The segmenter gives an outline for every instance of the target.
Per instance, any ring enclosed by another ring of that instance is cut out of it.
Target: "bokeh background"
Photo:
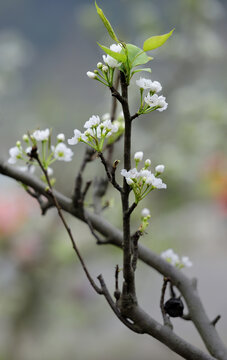
[[[157,191],[146,199],[143,205],[151,210],[152,220],[147,234],[141,241],[157,253],[171,247],[181,255],[189,255],[194,264],[193,268],[184,270],[191,277],[196,276],[202,300],[211,319],[220,313],[223,317],[217,326],[225,342],[227,338],[226,243],[227,223],[227,155],[226,151],[227,75],[226,55],[227,5],[224,0],[126,0],[100,1],[99,4],[122,39],[142,47],[144,39],[152,35],[166,33],[175,26],[174,36],[161,48],[153,51],[152,80],[161,81],[169,106],[167,111],[153,113],[134,121],[133,151],[143,150],[146,158],[151,158],[153,166],[162,163],[167,166],[163,178],[169,188],[165,191]],[[90,287],[53,209],[43,218],[35,200],[28,197],[19,184],[0,175],[0,360],[77,360],[104,359],[144,360],[152,358],[158,360],[181,359],[151,337],[133,334],[117,320],[104,300],[96,295]],[[96,14],[93,1],[29,0],[8,0],[0,3],[0,157],[7,160],[8,150],[28,130],[51,127],[55,135],[62,131],[70,138],[74,128],[80,128],[92,114],[102,114],[110,111],[111,95],[100,84],[87,78],[86,72],[95,68],[102,54],[95,41],[108,45],[112,44]],[[67,216],[91,273],[95,276],[102,273],[112,291],[114,284],[114,266],[121,263],[121,252],[111,247],[97,247],[85,225]],[[162,280],[159,274],[139,263],[137,277],[139,301],[157,320],[161,320],[159,302]],[[54,169],[57,179],[56,188],[71,196],[74,180],[84,149],[81,144],[74,148],[75,156],[72,163],[57,164]],[[118,196],[110,188],[106,198],[111,204],[103,215],[120,229],[121,225]],[[204,348],[194,327],[177,318],[174,322],[175,331],[197,346]],[[130,105],[133,113],[138,108],[139,92],[134,77],[130,93]],[[92,179],[103,170],[97,160],[86,172],[87,179]],[[139,226],[140,206],[133,218],[134,230]],[[115,158],[122,159],[121,142],[115,151]],[[87,202],[91,203],[93,194],[89,194]]]

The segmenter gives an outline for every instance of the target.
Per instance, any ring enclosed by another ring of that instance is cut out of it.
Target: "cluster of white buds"
[[[161,257],[171,264],[172,265],[180,269],[180,268],[187,267],[191,267],[193,264],[190,260],[188,256],[182,256],[180,259],[179,255],[174,252],[173,249],[169,249],[161,253]]]
[[[21,141],[17,141],[16,146],[9,149],[9,156],[8,163],[12,164],[16,164],[18,160],[19,160],[25,163],[25,165],[19,166],[18,169],[22,171],[28,171],[32,174],[36,168],[33,166],[38,164],[33,161],[32,154],[32,149],[34,149],[39,155],[40,160],[44,168],[49,176],[53,176],[53,169],[49,166],[57,160],[62,161],[68,162],[72,160],[73,153],[71,149],[67,147],[64,143],[65,139],[65,135],[61,133],[57,135],[57,141],[56,145],[50,145],[51,137],[51,132],[48,128],[44,130],[36,130],[31,134],[25,134],[21,137],[25,144],[25,148],[22,146]]]
[[[166,189],[167,187],[165,183],[161,179],[157,177],[164,171],[164,165],[158,165],[156,168],[156,173],[154,174],[148,169],[151,164],[150,159],[145,160],[144,167],[140,170],[138,170],[138,164],[142,161],[143,157],[143,151],[135,152],[134,159],[136,167],[127,171],[126,169],[121,169],[121,175],[125,177],[127,184],[131,186],[135,196],[135,202],[137,203],[150,193],[153,189]]]
[[[76,129],[74,131],[74,136],[70,139],[68,139],[68,144],[71,145],[75,145],[79,142],[84,142],[95,150],[99,152],[103,151],[102,150],[105,138],[106,138],[110,137],[113,133],[117,133],[118,131],[118,126],[116,123],[112,123],[110,119],[102,120],[100,120],[100,116],[94,115],[93,116],[89,118],[89,120],[85,122],[84,127],[86,129],[83,134],[80,130]]]
[[[113,78],[114,72],[115,69],[120,67],[122,65],[118,61],[109,55],[103,55],[103,58],[104,64],[100,62],[97,63],[97,69],[99,70],[94,70],[94,72],[89,71],[88,70],[87,75],[89,78],[97,80],[107,86],[112,86],[113,82]],[[113,44],[110,46],[110,50],[114,52],[119,53],[121,52],[122,48],[121,44]]]
[[[162,90],[162,88],[161,84],[157,81],[152,81],[149,79],[144,78],[140,78],[140,79],[136,81],[136,83],[140,88],[141,98],[141,102],[140,107],[138,112],[139,114],[143,114],[151,112],[155,110],[157,110],[161,112],[167,109],[168,105],[164,96],[159,96],[156,94]],[[144,90],[149,90],[147,95],[146,95],[143,100],[143,94]]]

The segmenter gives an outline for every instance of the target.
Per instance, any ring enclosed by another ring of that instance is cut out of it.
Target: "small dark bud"
[[[117,290],[114,292],[114,296],[117,302],[120,298],[121,294],[122,293],[118,290]]]
[[[113,167],[115,170],[120,162],[120,160],[115,160],[113,164]]]
[[[181,317],[183,316],[183,312],[184,306],[182,300],[179,298],[170,298],[164,305],[164,309],[167,314],[171,317]]]
[[[32,158],[36,158],[37,156],[37,147],[38,146],[34,145],[31,150],[30,154],[28,155]]]

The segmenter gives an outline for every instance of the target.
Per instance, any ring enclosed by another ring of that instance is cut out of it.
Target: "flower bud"
[[[143,157],[143,152],[141,151],[137,152],[134,154],[134,159],[136,162],[141,161],[142,161]]]
[[[65,141],[65,135],[62,133],[61,133],[57,135],[57,139],[60,143],[61,142]]]
[[[90,71],[88,71],[87,74],[88,77],[92,79],[96,79],[97,77],[95,73]]]
[[[97,68],[100,69],[102,69],[103,64],[100,62],[97,63]]]
[[[148,208],[144,208],[141,212],[141,216],[144,217],[146,217],[150,215],[150,210]]]
[[[21,146],[21,142],[19,141],[17,141],[16,144],[17,147],[20,147]]]
[[[104,72],[108,72],[108,66],[104,65],[102,67],[102,71]]]
[[[29,142],[29,138],[27,134],[24,134],[22,138],[24,142],[27,142],[25,143]]]
[[[151,160],[150,159],[146,159],[145,162],[145,166],[148,167],[151,165]]]
[[[163,173],[165,168],[165,166],[163,165],[159,165],[155,167],[155,171],[158,173]]]

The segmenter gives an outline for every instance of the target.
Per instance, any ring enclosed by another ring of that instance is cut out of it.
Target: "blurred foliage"
[[[167,165],[163,178],[168,187],[167,191],[155,193],[141,205],[133,216],[133,230],[139,227],[139,214],[142,206],[150,208],[152,222],[141,242],[158,252],[170,247],[183,254],[187,252],[195,263],[194,274],[201,278],[203,298],[207,301],[210,312],[216,316],[216,309],[226,317],[226,293],[218,300],[213,290],[214,300],[210,293],[210,286],[207,277],[215,276],[214,267],[218,273],[225,260],[220,254],[226,250],[227,181],[226,122],[227,113],[226,95],[226,2],[218,0],[153,0],[119,0],[99,3],[121,38],[140,47],[146,37],[165,33],[171,28],[176,27],[174,34],[164,47],[151,53],[155,58],[151,63],[152,72],[151,79],[161,81],[169,106],[168,111],[138,118],[134,123],[133,151],[143,150],[154,166],[160,163]],[[33,200],[28,197],[18,185],[13,185],[1,177],[0,214],[0,360],[87,359],[105,359],[108,351],[108,359],[119,357],[126,359],[150,359],[150,350],[156,360],[179,358],[151,339],[138,338],[121,327],[105,303],[92,292],[53,210],[43,218]],[[86,72],[93,69],[101,58],[101,52],[95,41],[109,45],[110,40],[98,18],[92,1],[49,1],[45,4],[34,0],[21,1],[19,6],[16,0],[0,3],[0,109],[1,157],[8,158],[8,150],[24,131],[52,127],[56,133],[65,132],[69,138],[74,128],[79,128],[93,114],[102,114],[110,111],[111,96],[103,87],[87,78]],[[91,271],[96,275],[102,272],[109,283],[113,286],[113,270],[116,263],[121,264],[121,254],[117,249],[96,247],[87,228],[69,217],[70,222]],[[138,275],[138,283],[141,301],[158,314],[159,292],[161,281],[140,264]],[[71,196],[74,180],[84,149],[80,143],[75,149],[76,155],[72,166],[65,164],[55,167],[58,189]],[[115,226],[121,227],[119,200],[110,186],[106,199],[111,205],[104,214]],[[139,102],[139,90],[133,83],[130,92],[132,113],[137,110]],[[104,170],[97,160],[86,170],[86,176],[92,179]],[[184,333],[197,344],[197,338],[190,325],[176,324],[177,331]],[[115,159],[122,159],[122,150],[120,141],[115,151]],[[227,333],[226,325],[219,324],[223,334]],[[224,271],[220,271],[219,280],[224,281]],[[87,201],[88,205],[93,202],[90,192]]]

